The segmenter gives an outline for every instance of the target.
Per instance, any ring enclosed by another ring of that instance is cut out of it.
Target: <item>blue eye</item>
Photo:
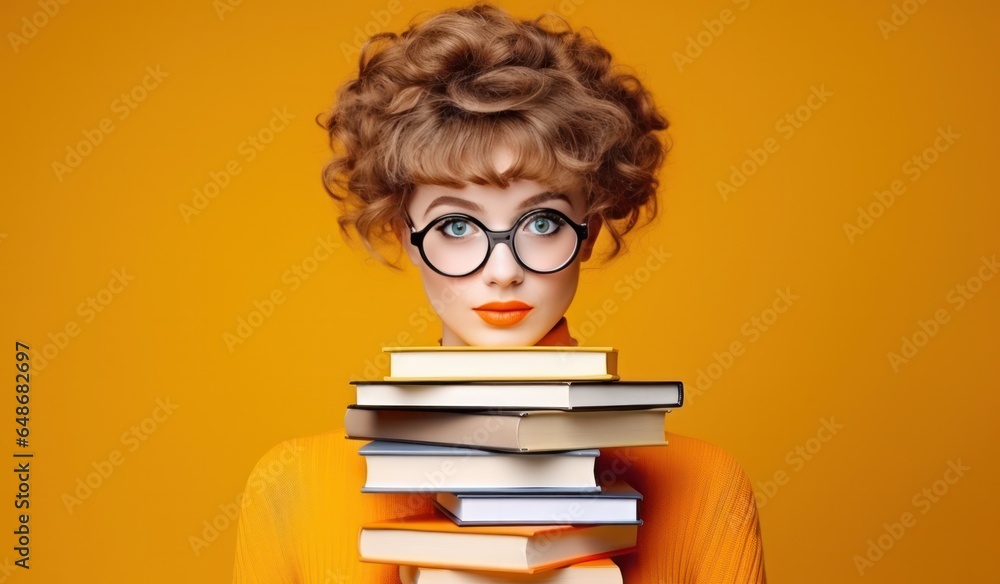
[[[435,230],[441,232],[444,236],[452,238],[461,238],[467,236],[476,229],[473,224],[461,219],[449,219],[442,222]]]
[[[544,236],[554,235],[564,226],[565,222],[562,218],[556,215],[548,213],[540,213],[530,218],[526,223],[526,228],[531,235]]]

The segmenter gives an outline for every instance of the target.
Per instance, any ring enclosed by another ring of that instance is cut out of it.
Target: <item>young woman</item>
[[[356,233],[368,250],[385,262],[377,245],[398,242],[420,272],[429,301],[442,322],[441,345],[575,345],[564,315],[576,292],[581,262],[590,260],[599,231],[607,230],[613,242],[612,257],[622,249],[623,235],[656,213],[657,174],[666,152],[659,135],[668,125],[639,81],[612,66],[610,54],[600,44],[560,23],[516,20],[494,6],[478,5],[435,14],[398,35],[384,33],[372,38],[361,55],[358,76],[345,84],[325,121],[334,154],[323,175],[329,192],[343,204],[342,229]],[[429,499],[415,495],[361,495],[365,461],[356,453],[362,441],[345,440],[341,431],[279,444],[261,459],[247,483],[239,525],[234,582],[398,583],[397,567],[357,561],[357,535],[362,523],[432,511]],[[723,450],[692,438],[668,434],[668,447],[603,449],[598,471],[602,479],[621,478],[645,495],[637,552],[616,558],[626,583],[765,582],[760,528],[751,485],[739,465]]]

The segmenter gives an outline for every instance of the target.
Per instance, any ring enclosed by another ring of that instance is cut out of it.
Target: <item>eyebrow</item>
[[[425,219],[435,206],[449,204],[467,209],[473,211],[484,212],[485,210],[482,205],[467,200],[452,196],[445,195],[437,198],[426,208],[424,215]],[[525,200],[518,206],[517,210],[523,210],[534,206],[540,203],[551,200],[563,200],[573,208],[573,203],[566,194],[547,191],[532,196]]]

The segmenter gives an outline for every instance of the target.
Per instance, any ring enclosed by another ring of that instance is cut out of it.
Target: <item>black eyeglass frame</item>
[[[543,274],[555,273],[564,269],[573,262],[579,253],[583,241],[587,239],[589,234],[588,223],[577,224],[564,213],[550,208],[537,208],[528,211],[520,217],[510,229],[499,231],[490,230],[480,221],[474,217],[461,213],[449,213],[436,218],[421,230],[416,230],[407,213],[405,216],[407,224],[411,230],[410,243],[417,247],[425,264],[438,274],[450,277],[463,277],[473,274],[482,268],[488,261],[495,246],[499,243],[506,243],[517,263],[523,268],[534,273]],[[423,243],[425,237],[429,230],[440,222],[450,218],[457,218],[472,223],[481,229],[488,236],[488,248],[484,258],[478,266],[464,274],[452,274],[446,273],[434,266],[425,253]],[[545,212],[556,215],[563,219],[575,232],[577,236],[576,246],[570,257],[561,265],[555,269],[544,271],[534,269],[525,264],[521,259],[513,243],[513,236],[525,221],[533,215]]]

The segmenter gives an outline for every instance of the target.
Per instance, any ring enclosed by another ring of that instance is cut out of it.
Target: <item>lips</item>
[[[528,315],[533,308],[532,306],[520,301],[509,301],[505,302],[490,302],[474,308],[479,317],[489,324],[497,326],[511,326],[519,322]]]

